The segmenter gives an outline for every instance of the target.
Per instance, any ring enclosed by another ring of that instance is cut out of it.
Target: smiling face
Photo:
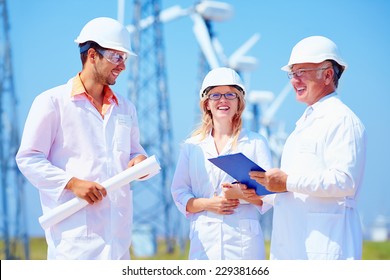
[[[333,82],[333,76],[334,72],[331,66],[331,62],[325,62],[321,63],[308,63],[296,64],[292,66],[291,72],[296,73],[300,72],[297,70],[301,70],[300,76],[295,74],[291,79],[291,83],[296,93],[296,99],[301,102],[305,103],[309,106],[315,103],[323,97],[329,94],[335,90]]]
[[[106,58],[102,55],[96,52],[96,57],[98,58],[94,66],[95,71],[94,72],[95,80],[102,84],[107,85],[114,85],[116,82],[116,80],[120,73],[126,68],[125,64],[125,60],[120,62],[121,63],[115,64],[111,62]],[[124,53],[119,51],[114,51],[117,53],[124,56],[125,55]]]
[[[232,86],[215,86],[208,92],[207,96],[218,93],[222,95],[220,99],[214,100],[208,99],[206,105],[206,109],[210,111],[212,115],[214,120],[225,120],[232,121],[234,116],[238,113],[239,97],[241,94],[238,89]],[[236,93],[237,97],[233,99],[227,99],[223,94],[227,93]]]

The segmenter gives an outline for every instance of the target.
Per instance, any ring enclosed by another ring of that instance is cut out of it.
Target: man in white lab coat
[[[139,130],[135,106],[126,99],[114,93],[110,87],[125,68],[125,62],[128,56],[132,55],[129,33],[124,26],[114,19],[101,17],[93,19],[84,26],[75,42],[79,44],[83,70],[65,84],[46,91],[35,98],[26,121],[21,143],[16,159],[19,169],[39,191],[43,214],[77,196],[90,204],[63,221],[45,230],[48,247],[47,259],[129,259],[129,249],[131,241],[132,219],[132,197],[130,189],[125,187],[108,194],[104,187],[96,182],[102,182],[145,159],[147,155],[139,142]]]
[[[312,36],[299,41],[293,49],[288,64],[281,69],[287,71],[298,101],[306,103],[308,107],[296,124],[296,128],[287,139],[283,152],[280,169],[271,169],[266,172],[250,172],[251,178],[266,186],[268,190],[281,193],[264,198],[264,202],[268,202],[274,205],[273,227],[271,241],[271,259],[362,259],[362,232],[360,218],[355,204],[361,188],[366,158],[366,134],[365,127],[359,119],[340,99],[336,91],[339,79],[347,66],[342,59],[334,42],[323,36]]]

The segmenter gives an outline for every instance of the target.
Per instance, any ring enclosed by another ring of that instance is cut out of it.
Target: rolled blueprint
[[[157,174],[161,168],[155,156],[149,157],[141,162],[127,169],[105,181],[99,184],[105,187],[108,193],[118,189],[126,185],[132,181],[136,180],[144,176],[149,175],[147,179]],[[78,197],[76,197],[58,206],[47,213],[46,213],[39,218],[39,221],[43,229],[46,229],[54,225],[70,216],[78,211],[87,205],[89,205],[87,201]]]

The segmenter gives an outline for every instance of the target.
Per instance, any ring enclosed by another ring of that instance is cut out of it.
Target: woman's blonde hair
[[[216,86],[211,86],[213,87],[208,87],[205,91],[205,96],[200,101],[200,107],[202,115],[200,124],[198,126],[192,133],[192,137],[200,135],[200,140],[204,140],[211,131],[213,127],[213,117],[211,111],[207,109],[207,105],[209,101],[207,96],[211,89]],[[237,96],[238,100],[238,108],[237,112],[234,116],[232,121],[233,129],[233,138],[234,136],[233,142],[235,146],[240,132],[242,128],[242,114],[245,108],[245,103],[244,92],[242,88],[238,86],[234,85],[230,85],[230,87],[234,87],[239,92]]]

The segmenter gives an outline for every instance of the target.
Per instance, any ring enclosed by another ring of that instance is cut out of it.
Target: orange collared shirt
[[[73,97],[77,95],[84,94],[95,108],[96,108],[102,117],[103,118],[114,101],[118,106],[118,102],[117,98],[109,86],[104,86],[103,90],[104,94],[103,100],[103,104],[100,108],[100,105],[96,103],[95,99],[90,95],[87,92],[82,82],[80,77],[80,73],[74,78],[73,83],[71,95]]]

